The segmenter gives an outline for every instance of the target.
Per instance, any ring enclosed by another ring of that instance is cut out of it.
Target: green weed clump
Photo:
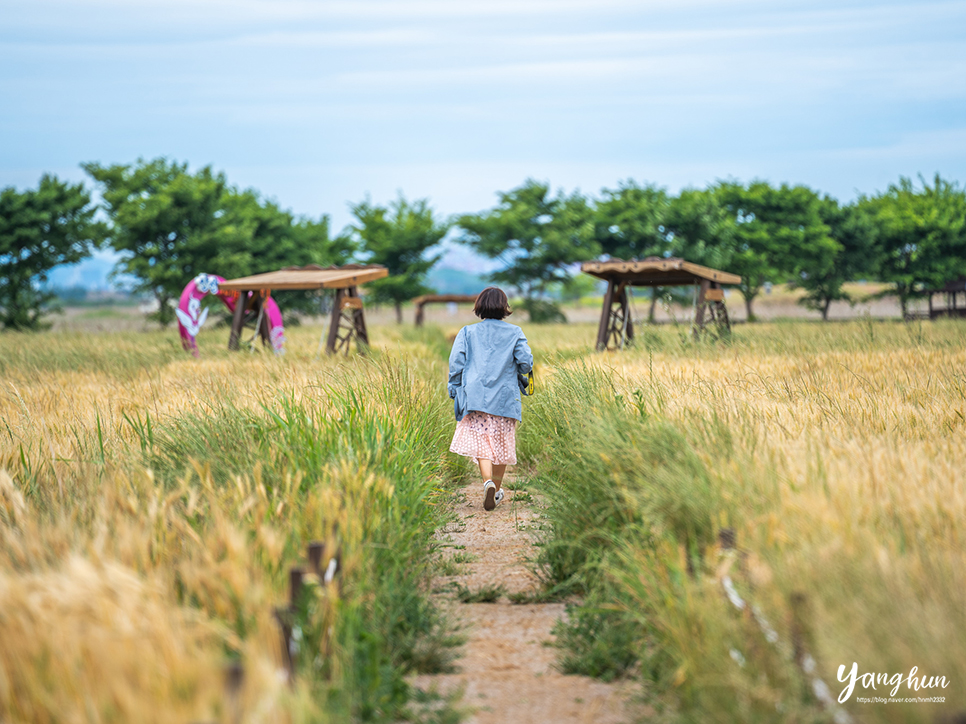
[[[643,665],[654,680],[667,679],[669,663],[662,647],[656,647],[653,622],[620,605],[625,592],[616,582],[614,572],[622,570],[621,559],[631,551],[653,550],[668,541],[681,553],[685,571],[700,568],[705,551],[713,542],[724,501],[712,484],[707,469],[677,428],[626,401],[603,372],[582,367],[559,370],[550,389],[532,404],[525,434],[539,472],[538,485],[544,494],[553,535],[543,542],[537,564],[549,588],[580,594],[583,602],[571,608],[568,622],[559,624],[556,634],[563,651],[560,664],[565,672],[595,676],[610,680]],[[661,610],[665,601],[658,599],[641,603],[651,610]],[[540,460],[554,460],[553,465],[540,466]]]
[[[531,403],[523,447],[530,456],[555,461],[541,472],[540,483],[547,496],[555,535],[543,545],[539,563],[547,579],[556,583],[570,582],[576,592],[586,593],[587,572],[597,569],[609,553],[630,534],[645,544],[663,536],[679,543],[695,558],[713,541],[721,500],[704,467],[683,436],[672,426],[626,404],[602,371],[584,369],[558,371],[553,387]]]

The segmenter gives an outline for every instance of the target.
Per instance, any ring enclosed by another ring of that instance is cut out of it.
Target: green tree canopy
[[[160,158],[149,161],[139,160],[136,164],[104,166],[91,162],[82,166],[102,186],[105,209],[112,222],[108,243],[123,255],[117,271],[135,278],[137,291],[151,293],[160,305],[154,316],[163,325],[174,319],[173,303],[187,282],[199,273],[206,272],[230,278],[268,271],[291,265],[343,263],[353,247],[347,239],[329,240],[327,216],[318,222],[294,218],[290,212],[279,209],[276,203],[263,201],[254,190],[239,191],[229,186],[224,175],[205,167],[191,175],[186,165]]]
[[[339,265],[349,262],[357,250],[357,244],[346,234],[330,237],[330,217],[324,214],[317,220],[304,217],[296,217],[289,211],[280,208],[274,201],[262,199],[258,193],[252,190],[239,191],[231,188],[226,196],[224,217],[233,222],[234,243],[240,247],[239,260],[242,271],[232,271],[231,276],[262,273],[290,266],[317,264],[321,266]],[[313,291],[272,291],[283,311],[299,310],[310,313],[319,313],[318,293]],[[229,278],[229,274],[216,272]]]
[[[529,179],[521,186],[508,192],[499,193],[499,203],[494,209],[478,214],[460,216],[457,222],[462,231],[460,241],[467,244],[485,257],[503,260],[505,267],[491,275],[492,280],[518,289],[535,310],[541,306],[536,304],[551,284],[567,282],[571,274],[571,266],[576,262],[596,258],[601,250],[594,238],[594,212],[586,198],[577,192],[567,197],[562,191],[555,196],[550,195],[549,185]]]
[[[800,280],[805,276],[827,274],[841,246],[829,234],[830,228],[824,223],[821,213],[821,200],[813,190],[805,186],[791,186],[784,184],[777,188],[764,181],[753,181],[747,187],[734,182],[724,182],[718,185],[716,193],[735,221],[735,246],[729,270],[741,275],[743,279],[739,288],[745,300],[749,320],[754,319],[752,303],[766,281]]]
[[[427,199],[409,202],[402,195],[387,208],[373,204],[368,199],[350,208],[357,221],[353,229],[368,262],[385,265],[390,276],[367,285],[376,301],[394,304],[398,322],[402,323],[402,304],[415,297],[432,291],[425,283],[426,274],[440,260],[441,254],[427,256],[427,251],[438,244],[448,231],[448,224],[435,218]]]
[[[931,186],[922,178],[922,189],[917,189],[910,179],[902,177],[898,184],[890,185],[887,191],[871,199],[863,199],[861,205],[874,215],[878,232],[875,246],[879,279],[891,284],[899,299],[903,315],[907,314],[909,301],[923,294],[926,289],[942,287],[946,282],[963,277],[966,272],[966,193],[958,184],[945,181],[937,173]]]
[[[695,263],[730,272],[735,249],[735,222],[727,208],[723,205],[713,189],[702,189],[686,188],[670,200],[664,220],[664,224],[671,255]]]
[[[641,186],[631,179],[620,183],[617,189],[603,189],[601,199],[596,203],[594,217],[594,239],[600,248],[600,253],[610,257],[622,259],[641,259],[651,256],[661,256],[670,248],[665,226],[669,205],[669,200],[666,190],[653,185]]]
[[[6,330],[35,330],[42,327],[41,316],[54,295],[43,288],[48,272],[57,265],[75,263],[88,256],[94,246],[99,245],[105,231],[102,225],[93,221],[96,209],[90,202],[90,197],[82,184],[73,185],[59,180],[55,176],[44,174],[37,189],[20,192],[10,186],[0,191],[0,322]]]
[[[874,248],[876,229],[873,216],[863,206],[856,204],[842,206],[833,198],[826,196],[819,205],[819,215],[829,229],[829,235],[838,245],[830,264],[825,254],[805,255],[798,265],[799,273],[792,281],[793,286],[806,290],[806,295],[798,302],[805,307],[819,311],[827,321],[830,304],[834,301],[854,301],[844,289],[845,283],[873,273],[876,266]]]

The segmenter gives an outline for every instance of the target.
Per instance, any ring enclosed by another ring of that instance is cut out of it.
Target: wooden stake
[[[324,542],[318,541],[313,541],[308,544],[307,552],[310,568],[314,574],[320,578],[324,572],[321,568],[326,546]]]
[[[809,647],[810,641],[809,617],[808,612],[808,598],[804,592],[797,591],[790,594],[790,633],[792,641],[794,659],[799,666],[803,665],[804,659]]]
[[[296,567],[290,570],[290,606],[294,608],[297,604],[300,598],[303,589],[304,569]]]

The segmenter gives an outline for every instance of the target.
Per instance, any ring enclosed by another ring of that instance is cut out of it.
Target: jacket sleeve
[[[457,335],[453,345],[449,359],[448,395],[452,399],[456,399],[457,391],[461,385],[463,372],[466,364],[465,331],[465,326]]]
[[[528,374],[533,369],[533,356],[525,336],[521,333],[516,342],[514,353],[514,360],[517,366],[518,373],[524,375]]]

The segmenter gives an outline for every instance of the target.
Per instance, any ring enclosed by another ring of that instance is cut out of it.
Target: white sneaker
[[[500,504],[504,498],[504,492],[502,488],[496,492],[494,500],[494,507]]]
[[[484,499],[483,506],[484,510],[489,511],[493,510],[495,508],[496,504],[495,498],[497,493],[495,484],[491,479],[484,482]]]

